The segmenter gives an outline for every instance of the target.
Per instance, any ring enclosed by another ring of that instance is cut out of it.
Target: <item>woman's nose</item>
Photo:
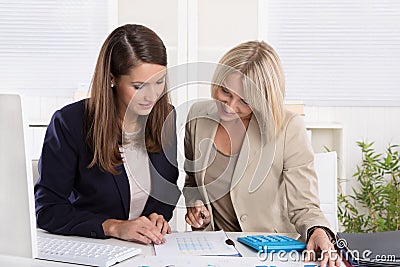
[[[146,89],[145,96],[145,100],[148,101],[152,101],[152,102],[156,101],[156,100],[158,96],[157,89],[156,91],[156,86],[152,85],[150,85],[148,89],[147,91]]]
[[[235,98],[231,98],[226,101],[226,105],[234,112],[237,113],[238,109],[237,111],[237,100],[233,99]]]

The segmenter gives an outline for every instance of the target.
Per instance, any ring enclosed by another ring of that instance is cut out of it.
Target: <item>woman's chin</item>
[[[139,108],[132,110],[131,109],[131,113],[136,115],[137,116],[146,116],[150,114],[152,110],[152,108],[147,108],[149,109],[145,108],[147,109],[142,108],[138,109]]]
[[[220,112],[219,115],[221,121],[228,122],[234,121],[240,119],[240,117],[235,114],[229,115],[225,114],[224,112]]]

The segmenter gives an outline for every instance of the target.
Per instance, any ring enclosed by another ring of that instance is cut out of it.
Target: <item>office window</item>
[[[0,91],[13,91],[21,93],[32,94],[71,96],[81,83],[89,83],[92,75],[98,53],[101,45],[108,33],[109,13],[107,9],[109,0],[67,0],[63,1],[41,0],[2,0],[0,4],[0,70],[2,79]]]
[[[323,0],[260,0],[266,30],[262,33],[262,37],[272,44],[281,56],[285,69],[287,81],[287,100],[304,100],[306,104],[342,106],[400,106],[400,1],[378,0]]]

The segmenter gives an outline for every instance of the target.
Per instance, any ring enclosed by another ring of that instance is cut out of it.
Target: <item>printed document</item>
[[[157,256],[186,255],[215,256],[239,256],[238,252],[234,246],[226,244],[227,237],[224,231],[195,231],[189,232],[173,233],[165,235],[166,243],[154,246],[155,250]]]

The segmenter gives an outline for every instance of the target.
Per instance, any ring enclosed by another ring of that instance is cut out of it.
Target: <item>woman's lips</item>
[[[144,104],[140,104],[140,106],[146,109],[153,107],[154,103],[155,102],[151,102],[151,103]]]

